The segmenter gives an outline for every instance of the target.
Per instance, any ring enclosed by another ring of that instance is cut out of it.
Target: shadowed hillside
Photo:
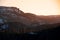
[[[41,16],[35,15],[31,13],[25,13],[17,8],[15,7],[8,7],[0,6],[0,28],[1,32],[9,32],[14,33],[12,32],[20,33],[33,32],[35,32],[47,29],[56,28],[59,24],[60,26],[60,22],[59,19],[60,21],[60,16],[58,15],[59,16],[54,15],[56,16],[52,15],[54,16]]]

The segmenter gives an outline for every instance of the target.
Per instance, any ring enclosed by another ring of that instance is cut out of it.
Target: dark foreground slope
[[[0,40],[58,40],[59,39],[60,40],[60,27],[57,27],[57,28],[46,30],[45,30],[38,32],[34,32],[37,34],[32,34],[24,33],[26,34],[21,34],[9,33],[3,33],[5,32],[2,33],[1,31],[0,36]]]

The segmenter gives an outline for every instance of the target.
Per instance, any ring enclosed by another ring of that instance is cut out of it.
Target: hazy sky
[[[0,0],[0,5],[5,6],[14,6],[20,8],[20,10],[23,10],[25,12],[29,12],[39,15],[53,15],[60,14],[60,0]]]

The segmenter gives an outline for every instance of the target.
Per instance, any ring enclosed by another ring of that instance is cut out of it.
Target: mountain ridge
[[[11,31],[14,32],[21,32],[22,29],[22,32],[30,32],[33,31],[31,32],[43,30],[51,28],[55,28],[60,25],[60,15],[56,15],[46,16],[40,16],[30,13],[24,13],[23,11],[19,10],[19,8],[14,7],[10,7],[0,6],[0,20],[3,19],[4,23],[2,23],[4,26],[5,24],[5,23],[9,25],[9,28],[6,30],[9,30],[11,33]],[[2,25],[1,27],[3,27]],[[1,25],[1,22],[0,24]],[[58,25],[58,23],[59,23],[59,24]],[[51,26],[51,27],[50,28],[50,26]],[[21,30],[20,31],[20,29],[21,29]],[[12,30],[13,30],[14,31],[12,31]]]

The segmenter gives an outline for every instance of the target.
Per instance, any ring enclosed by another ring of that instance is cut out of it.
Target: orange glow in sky
[[[23,12],[28,12],[38,15],[60,15],[60,0],[0,0],[0,5],[3,6],[14,6],[20,8],[20,10],[25,11]]]

